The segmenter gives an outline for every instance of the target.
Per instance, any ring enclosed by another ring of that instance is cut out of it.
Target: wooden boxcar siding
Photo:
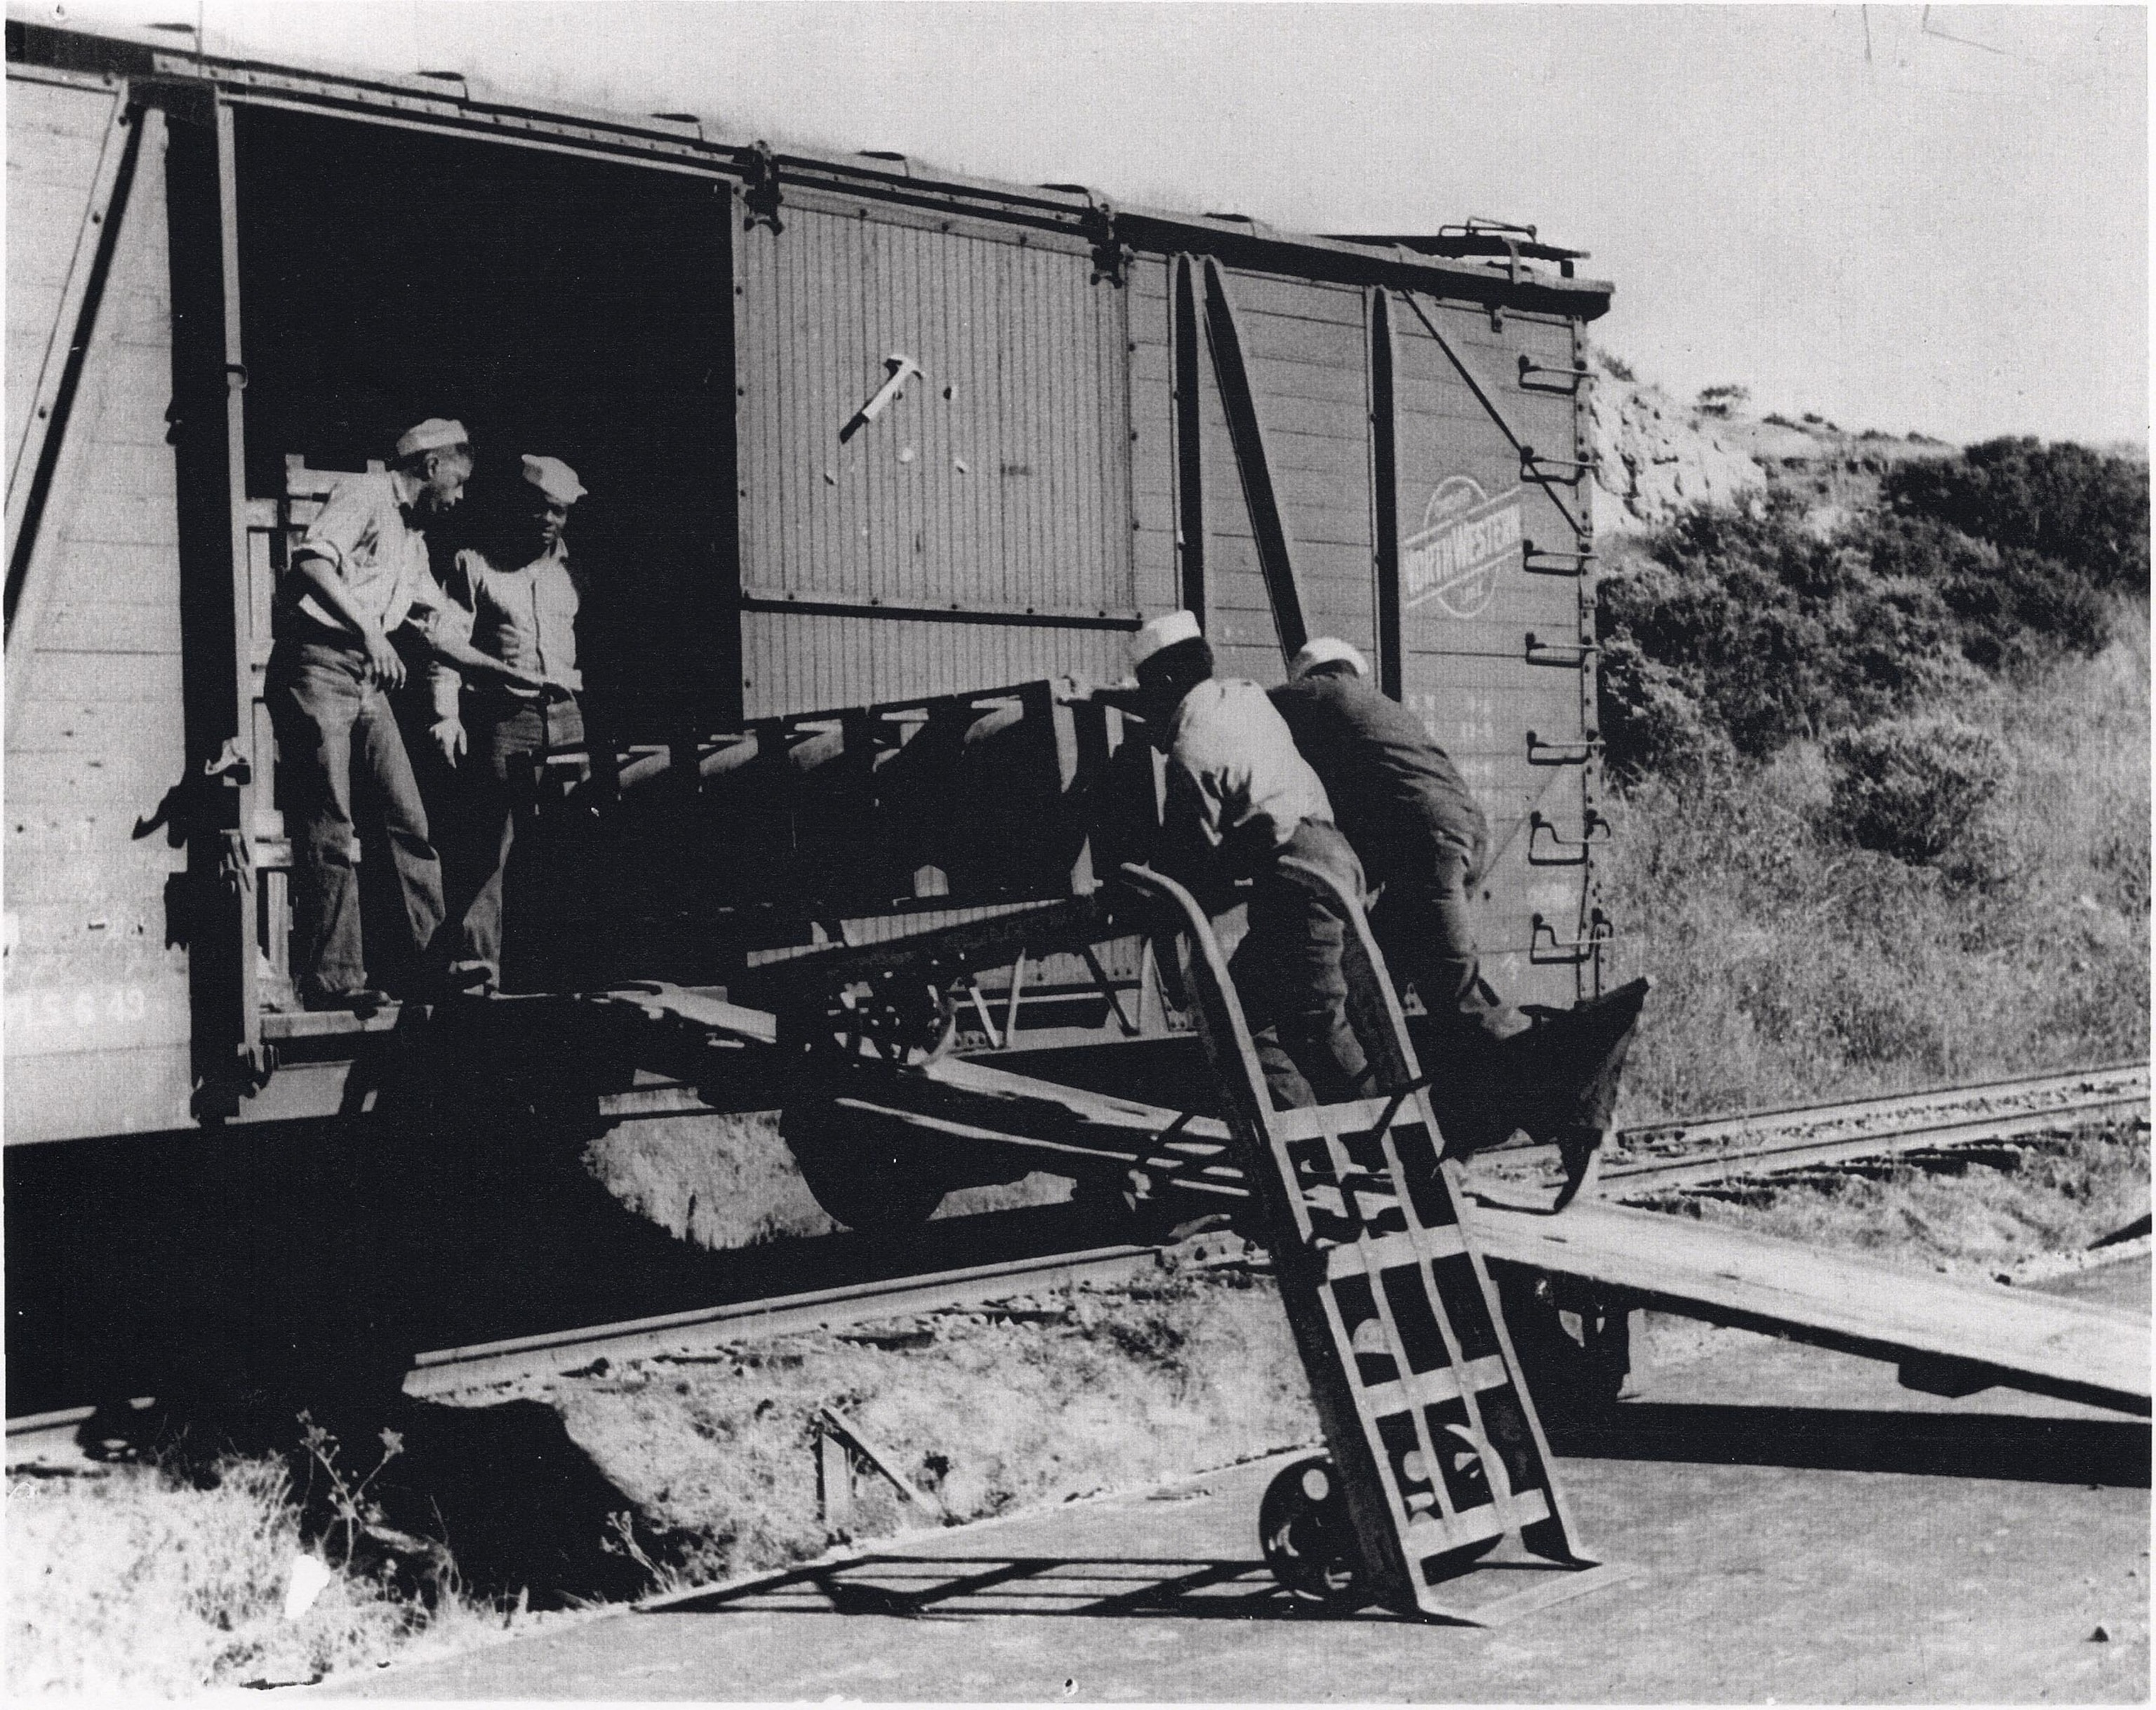
[[[1578,986],[1572,965],[1536,960],[1534,916],[1548,923],[1540,953],[1579,932],[1588,868],[1531,861],[1531,815],[1539,809],[1565,836],[1577,835],[1584,801],[1585,768],[1530,765],[1525,734],[1576,745],[1588,721],[1580,668],[1528,663],[1527,636],[1543,648],[1569,648],[1580,639],[1584,583],[1574,577],[1529,574],[1517,550],[1482,585],[1464,591],[1402,589],[1403,698],[1461,767],[1491,822],[1493,852],[1477,924],[1492,980],[1520,999],[1569,1003]],[[1230,270],[1226,274],[1309,632],[1340,634],[1376,656],[1377,615],[1368,300],[1362,290]],[[1398,531],[1404,559],[1430,525],[1431,501],[1449,480],[1466,476],[1496,507],[1516,497],[1522,534],[1544,548],[1572,552],[1585,546],[1543,487],[1522,481],[1518,452],[1405,302],[1390,304],[1394,336]],[[1206,620],[1224,670],[1271,684],[1284,675],[1278,640],[1208,347],[1199,356]],[[1132,361],[1137,565],[1152,611],[1179,602],[1171,295],[1174,262],[1161,258],[1132,269]],[[1514,433],[1547,458],[1576,457],[1578,402],[1568,392],[1523,389],[1517,360],[1569,369],[1575,337],[1571,324],[1513,315],[1493,329],[1487,314],[1422,300]]]
[[[6,172],[8,230],[5,419],[9,470],[16,472],[41,374],[64,360],[74,327],[61,325],[61,303],[69,272],[99,235],[88,218],[91,192],[107,145],[119,145],[110,124],[121,94],[11,76],[8,80],[8,148]]]
[[[1532,862],[1532,815],[1538,810],[1566,836],[1578,835],[1587,768],[1530,763],[1527,732],[1548,743],[1578,744],[1589,721],[1578,665],[1530,663],[1526,645],[1531,632],[1543,648],[1573,649],[1580,639],[1584,583],[1574,577],[1528,573],[1516,550],[1487,579],[1454,589],[1416,589],[1405,566],[1445,484],[1466,478],[1485,496],[1484,509],[1517,504],[1521,534],[1545,549],[1571,553],[1586,546],[1558,504],[1584,520],[1584,486],[1551,489],[1522,479],[1519,452],[1411,307],[1396,301],[1393,317],[1399,529],[1404,567],[1401,618],[1404,699],[1460,765],[1489,817],[1493,846],[1479,929],[1491,980],[1509,994],[1569,1002],[1577,985],[1573,966],[1534,960],[1532,920],[1539,914],[1550,927],[1542,947],[1579,935],[1587,868]],[[1569,392],[1522,388],[1517,364],[1522,353],[1546,367],[1570,368],[1576,336],[1571,325],[1512,315],[1494,329],[1486,313],[1421,300],[1420,305],[1515,434],[1547,459],[1577,458],[1577,402]]]
[[[891,617],[751,612],[743,615],[744,699],[748,717],[815,710],[990,688],[1073,673],[1108,681],[1127,668],[1127,632],[913,620]]]
[[[1375,609],[1364,296],[1360,289],[1230,271],[1228,284],[1310,633],[1338,633],[1367,648],[1375,645]],[[1209,351],[1199,352],[1200,467],[1205,516],[1204,581],[1207,631],[1224,672],[1276,683],[1284,674],[1278,637]],[[1176,564],[1177,468],[1173,452],[1173,357],[1168,306],[1173,264],[1157,264],[1135,271],[1132,387],[1140,453],[1157,437],[1162,454],[1140,456],[1133,479],[1138,538],[1148,564]],[[1161,597],[1179,599],[1171,570]]]
[[[145,115],[141,158],[116,243],[37,549],[50,593],[9,643],[8,670],[21,673],[6,743],[6,1001],[7,1139],[11,1142],[175,1126],[187,1121],[189,1010],[185,953],[167,945],[164,881],[185,862],[162,834],[133,834],[184,770],[174,454],[164,442],[172,365],[162,115]],[[51,311],[52,247],[73,243],[64,223],[17,223],[16,187],[80,172],[84,135],[102,130],[113,100],[109,93],[66,91],[10,76],[8,125],[10,218],[8,313],[12,392],[17,355],[52,335],[36,318]]]
[[[1128,622],[1136,610],[1130,542],[1125,294],[1094,277],[1091,251],[1076,242],[964,222],[926,221],[803,192],[783,207],[783,230],[737,229],[737,402],[740,461],[744,705],[752,716],[1015,681],[1052,669],[1097,669],[1122,631],[1080,631],[1025,624],[1028,615]],[[891,354],[910,356],[923,370],[879,416],[842,443],[840,432],[886,381]],[[857,614],[816,616],[756,608],[756,603],[797,602],[855,608]],[[906,608],[952,612],[942,622],[907,622]]]

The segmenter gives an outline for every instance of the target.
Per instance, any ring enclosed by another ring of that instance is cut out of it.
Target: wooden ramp
[[[1584,1279],[1651,1308],[1892,1361],[1910,1388],[1954,1395],[1999,1385],[2146,1416],[2151,1410],[2148,1318],[2130,1312],[1978,1281],[1958,1280],[1663,1214],[1583,1201],[1557,1216],[1507,1210],[1468,1199],[1461,1217],[1485,1257]],[[996,1136],[1040,1152],[1044,1168],[1075,1170],[1082,1160],[1142,1168],[1179,1188],[1229,1206],[1248,1193],[1221,1124],[1128,1100],[1081,1092],[971,1062],[947,1060],[893,1080],[878,1103],[885,1113],[969,1137]]]
[[[1583,1201],[1557,1216],[1507,1210],[1464,1198],[1461,1220],[1486,1257],[1583,1279],[1653,1308],[1894,1362],[1910,1387],[1954,1395],[1999,1385],[2144,1416],[2151,1412],[2149,1319],[2128,1311],[1979,1282],[1956,1280],[1668,1215]],[[916,1125],[925,1136],[996,1142],[1035,1154],[1040,1167],[1080,1176],[1142,1169],[1158,1181],[1227,1209],[1249,1195],[1225,1124],[1113,1096],[1081,1091],[970,1060],[946,1058],[850,1088],[842,1102],[870,1114]],[[609,998],[756,1048],[774,1038],[771,1017],[680,988],[648,987]]]
[[[1486,1257],[1589,1280],[1635,1298],[1639,1304],[1899,1363],[1911,1387],[1957,1395],[1998,1384],[2143,1416],[2151,1412],[2150,1319],[2130,1311],[1981,1282],[1957,1280],[1665,1214],[1582,1202],[1557,1217],[1471,1204],[1464,1219]]]

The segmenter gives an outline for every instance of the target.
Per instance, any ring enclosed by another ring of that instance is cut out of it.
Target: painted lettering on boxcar
[[[1437,485],[1425,509],[1422,529],[1401,545],[1402,609],[1409,611],[1433,599],[1445,612],[1462,619],[1474,617],[1487,605],[1496,588],[1497,572],[1519,552],[1523,534],[1520,488],[1516,487],[1492,499],[1473,477],[1455,474]]]

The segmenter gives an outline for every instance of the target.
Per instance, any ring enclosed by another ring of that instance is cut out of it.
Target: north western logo
[[[1473,478],[1462,475],[1448,478],[1437,487],[1426,506],[1422,529],[1402,545],[1403,611],[1433,600],[1448,614],[1463,619],[1477,616],[1494,594],[1498,571],[1517,558],[1522,539],[1522,489],[1516,487],[1492,499]]]

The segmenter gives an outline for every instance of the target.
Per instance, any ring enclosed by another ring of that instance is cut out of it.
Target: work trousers
[[[264,690],[279,746],[279,796],[293,847],[294,974],[302,998],[323,997],[364,987],[367,981],[354,842],[360,822],[379,827],[401,904],[407,941],[381,959],[382,965],[414,970],[444,919],[441,874],[425,811],[388,698],[369,677],[366,652],[358,641],[280,638],[273,649]]]
[[[517,811],[510,781],[526,758],[584,744],[584,730],[580,709],[572,699],[545,704],[486,696],[467,727],[471,750],[465,763],[470,773],[470,849],[457,864],[460,870],[459,893],[470,889],[459,924],[455,960],[459,966],[485,968],[490,980],[500,982],[502,960],[504,893],[506,872],[516,837]]]
[[[1330,875],[1358,904],[1365,889],[1362,868],[1347,840],[1330,824],[1306,820],[1255,880],[1248,905],[1248,931],[1231,959],[1230,971],[1244,1007],[1274,1105],[1280,1109],[1342,1102],[1366,1095],[1370,1080],[1366,1056],[1348,1018],[1346,953],[1353,927],[1337,892],[1287,862],[1306,863]]]
[[[1478,1035],[1492,1042],[1525,1032],[1529,1019],[1502,1000],[1480,975],[1479,957],[1471,924],[1470,892],[1479,877],[1473,858],[1458,846],[1433,838],[1420,843],[1389,868],[1381,896],[1370,915],[1371,924],[1396,984],[1413,986],[1442,1033],[1466,1041]]]

